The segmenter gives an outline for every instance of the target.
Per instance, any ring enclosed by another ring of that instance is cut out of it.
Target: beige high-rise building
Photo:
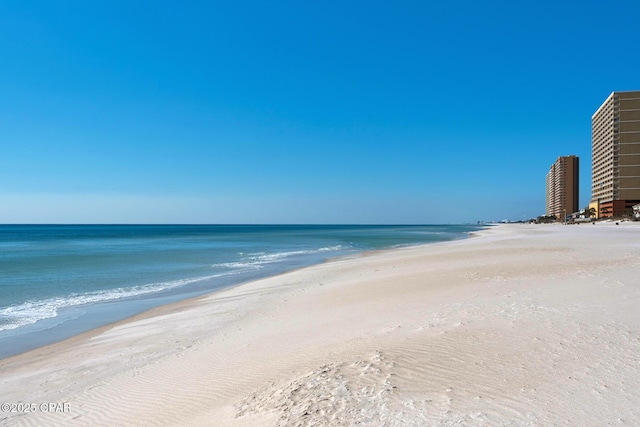
[[[640,202],[640,91],[630,91],[626,92],[612,92],[592,117],[592,195],[591,206],[595,207],[598,213],[598,217],[608,217],[621,215],[632,210],[632,206]]]
[[[566,216],[579,210],[579,158],[573,154],[569,156],[562,156],[557,159],[555,163],[551,166],[546,178],[546,214],[556,216],[559,220],[564,220]]]

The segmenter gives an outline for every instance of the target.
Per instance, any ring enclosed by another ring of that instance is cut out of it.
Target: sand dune
[[[167,306],[110,327],[0,362],[0,402],[65,403],[66,412],[0,413],[1,425],[90,425],[353,426],[407,426],[640,425],[640,224],[606,224],[575,226],[500,225],[467,240],[379,252],[331,262],[244,285],[195,300]]]

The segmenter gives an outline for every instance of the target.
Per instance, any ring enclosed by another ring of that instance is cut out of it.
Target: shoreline
[[[336,239],[336,246],[325,247],[297,252],[283,252],[283,261],[288,261],[288,255],[296,254],[295,262],[275,262],[267,261],[263,270],[263,260],[242,260],[228,264],[215,264],[211,267],[232,265],[241,271],[221,270],[209,278],[205,277],[187,277],[187,285],[157,292],[115,300],[108,299],[85,304],[69,305],[61,304],[55,300],[63,300],[65,297],[34,302],[52,305],[56,313],[19,327],[0,331],[0,360],[38,348],[56,343],[90,331],[122,321],[157,307],[193,298],[197,298],[221,290],[317,264],[344,257],[357,256],[366,252],[380,250],[375,248],[376,244],[371,248],[362,247],[358,249],[357,243],[350,242],[345,248],[340,239]],[[43,315],[29,307],[30,300],[23,304],[17,304],[17,315],[9,311],[7,318],[19,318],[21,311],[34,311],[36,318]],[[160,284],[172,283],[162,276],[154,279]],[[251,268],[240,269],[243,263],[252,268],[254,263],[260,266],[258,271]],[[434,243],[424,242],[422,243],[406,243],[397,246],[410,246]],[[334,251],[327,258],[320,255],[326,250]],[[314,229],[320,226],[302,226],[302,230]],[[287,233],[293,230],[292,226],[284,226]],[[380,247],[380,249],[391,249],[396,246]],[[80,289],[78,295],[82,296],[84,291]],[[381,226],[382,229],[396,226]],[[23,315],[34,317],[33,313]],[[426,226],[428,230],[432,227],[444,226]],[[105,294],[110,289],[106,287]],[[96,225],[91,227],[104,227]],[[359,226],[353,226],[357,230]]]
[[[325,262],[155,308],[127,319],[48,346],[0,360],[2,402],[45,402],[68,403],[69,413],[0,414],[0,420],[9,423],[58,423],[76,425],[132,425],[136,424],[197,425],[213,421],[221,425],[285,425],[298,422],[354,423],[368,420],[376,425],[422,425],[444,420],[470,423],[476,421],[567,425],[587,421],[607,424],[616,413],[627,422],[640,421],[640,414],[631,403],[640,398],[640,371],[629,361],[640,348],[640,315],[630,308],[640,301],[640,285],[633,280],[640,274],[640,228],[634,225],[582,227],[513,224],[486,228],[472,238],[388,250]],[[597,237],[607,250],[598,254],[591,245]]]
[[[135,314],[127,316],[118,320],[107,323],[55,341],[29,348],[23,351],[5,356],[0,356],[0,363],[8,359],[26,354],[40,349],[44,350],[49,347],[55,346],[58,344],[64,345],[67,341],[71,342],[82,337],[90,337],[105,331],[122,323],[138,320],[153,316],[155,312],[163,312],[165,307],[167,311],[172,311],[172,305],[181,306],[181,304],[197,304],[198,300],[205,298],[211,295],[264,279],[275,278],[281,275],[298,271],[306,268],[342,260],[370,256],[368,255],[399,249],[417,247],[467,239],[473,237],[473,232],[469,232],[466,237],[457,238],[452,240],[413,244],[401,245],[394,247],[379,249],[373,249],[337,256],[330,257],[311,264],[306,264],[286,270],[262,277],[245,280],[231,285],[227,285],[200,295],[192,296],[152,307]],[[41,334],[47,331],[47,329],[34,333]],[[60,326],[54,326],[55,329]]]

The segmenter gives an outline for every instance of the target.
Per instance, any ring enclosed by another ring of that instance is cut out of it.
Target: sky
[[[0,11],[0,223],[315,223],[424,224],[528,219],[545,213],[545,175],[558,156],[574,154],[580,157],[580,205],[588,205],[591,191],[591,116],[612,91],[640,90],[640,3],[636,1],[386,1],[274,1],[1,0]]]

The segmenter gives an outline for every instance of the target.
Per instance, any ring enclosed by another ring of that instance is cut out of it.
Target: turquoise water
[[[0,357],[4,357],[122,319],[156,306],[210,292],[225,287],[323,261],[328,258],[372,250],[464,238],[479,227],[462,225],[386,226],[217,225],[0,225]]]

